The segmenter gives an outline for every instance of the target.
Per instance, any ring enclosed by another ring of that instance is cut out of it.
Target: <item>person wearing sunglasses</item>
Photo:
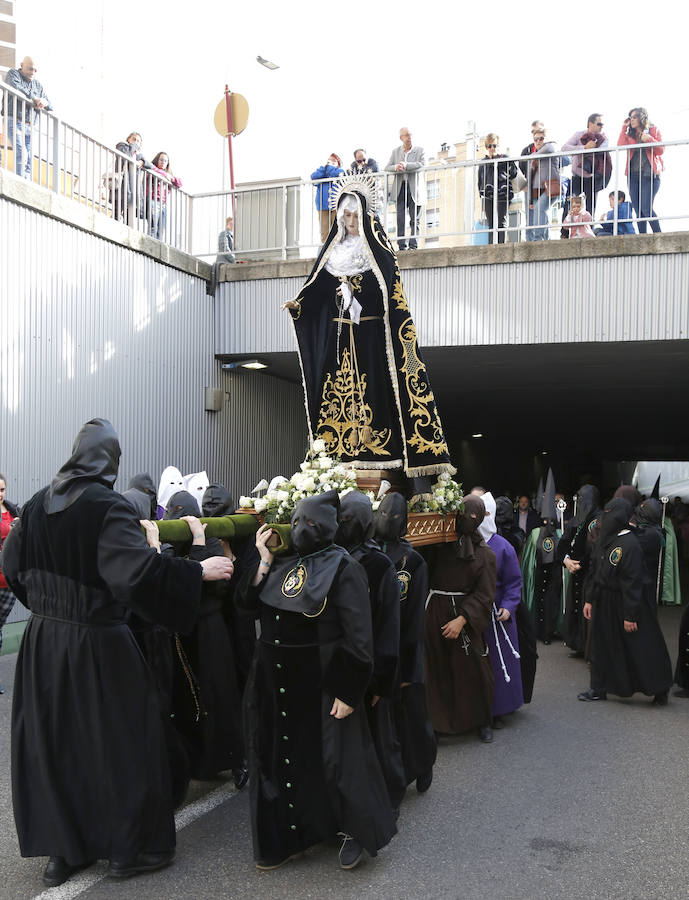
[[[572,182],[571,193],[573,197],[584,194],[586,202],[586,209],[594,218],[598,193],[606,187],[611,177],[612,163],[609,153],[603,152],[608,146],[608,140],[603,130],[604,124],[601,114],[595,113],[588,116],[587,129],[575,132],[569,140],[562,145],[562,150],[570,153],[587,149],[600,151],[591,154],[575,153],[572,158]]]
[[[484,140],[486,154],[479,165],[478,178],[478,190],[482,199],[489,228],[489,243],[495,243],[497,233],[497,243],[505,243],[507,210],[514,194],[511,182],[517,175],[517,168],[515,162],[491,162],[495,160],[507,160],[507,155],[498,153],[499,137],[496,133],[488,133]]]
[[[534,145],[533,160],[530,162],[527,187],[529,203],[527,226],[527,241],[548,240],[548,216],[550,208],[560,197],[561,191],[560,169],[562,158],[549,155],[557,152],[554,141],[547,141],[545,129],[534,132]]]
[[[647,220],[653,232],[660,232],[660,226],[654,210],[654,200],[660,185],[660,174],[664,168],[663,155],[665,147],[658,146],[649,148],[638,147],[629,151],[625,172],[627,176],[631,202],[636,214],[639,234],[647,232]],[[629,115],[624,121],[617,145],[636,145],[660,142],[662,138],[660,131],[650,120],[646,109],[639,107],[630,110]]]

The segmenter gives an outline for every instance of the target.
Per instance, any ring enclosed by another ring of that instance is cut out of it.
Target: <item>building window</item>
[[[427,182],[427,195],[428,201],[435,200],[439,199],[440,195],[440,184],[439,179],[435,179]]]
[[[426,214],[426,230],[428,231],[437,230],[439,227],[439,220],[440,216],[438,210],[429,210]]]

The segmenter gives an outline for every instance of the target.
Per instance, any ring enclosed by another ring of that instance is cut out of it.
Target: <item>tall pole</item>
[[[663,541],[663,545],[660,549],[659,555],[657,575],[656,594],[656,604],[658,607],[662,595],[661,586],[661,580],[663,568],[664,556],[664,549],[666,545],[665,529],[666,509],[667,504],[670,498],[664,495],[661,499],[662,505],[661,532]]]
[[[566,503],[564,499],[560,499],[557,504],[557,508],[560,521],[561,535],[562,537],[564,535],[565,525],[564,518],[564,514],[566,507]],[[564,618],[566,610],[566,576],[564,564],[562,566],[562,587],[561,591],[562,595],[562,614]]]
[[[225,85],[225,96],[227,116],[229,161],[230,171],[230,179],[232,195],[232,217],[235,218],[235,185],[233,160],[232,133],[233,129],[231,103],[231,93],[227,84]]]

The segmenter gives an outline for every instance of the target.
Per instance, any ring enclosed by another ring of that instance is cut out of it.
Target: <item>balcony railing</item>
[[[321,222],[315,201],[323,181],[293,179],[245,185],[234,190],[191,195],[172,185],[165,174],[91,138],[49,111],[35,110],[23,95],[0,83],[3,117],[0,132],[0,166],[74,201],[188,253],[214,262],[219,251],[218,237],[228,216],[234,217],[236,258],[242,260],[314,257],[321,244]],[[438,159],[415,174],[425,188],[423,202],[416,209],[418,226],[411,235],[408,210],[405,215],[406,244],[425,248],[565,238],[563,223],[572,194],[573,170],[607,169],[597,183],[598,195],[592,225],[596,232],[615,234],[659,229],[676,231],[689,229],[689,210],[682,175],[689,141],[683,140],[517,157],[461,161]],[[383,172],[373,175],[378,185],[378,214],[390,238],[401,246],[397,229],[398,198],[390,196],[396,175]],[[647,159],[661,151],[668,176],[663,175],[659,211],[650,203],[659,184]],[[623,191],[636,208],[609,205],[608,194]],[[509,194],[478,190],[480,172],[483,184],[510,186]],[[642,166],[626,174],[626,168],[636,150]],[[610,153],[611,172],[603,165]],[[599,221],[608,211],[612,215],[604,224]]]

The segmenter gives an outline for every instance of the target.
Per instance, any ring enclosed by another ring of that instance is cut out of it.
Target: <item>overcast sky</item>
[[[476,120],[478,132],[498,131],[504,149],[516,154],[527,141],[530,121],[542,117],[558,145],[584,124],[590,112],[601,112],[612,144],[631,105],[645,105],[666,139],[689,138],[689,99],[686,93],[687,30],[673,27],[671,9],[631,0],[576,4],[482,2],[469,9],[459,3],[430,5],[402,0],[392,3],[254,2],[161,0],[16,0],[18,56],[33,54],[42,81],[58,113],[69,122],[112,146],[133,130],[141,130],[147,158],[164,149],[189,192],[217,190],[223,188],[223,141],[213,128],[213,113],[226,84],[247,98],[250,108],[248,129],[235,140],[235,169],[237,182],[308,175],[335,150],[348,165],[355,147],[362,145],[383,165],[398,140],[399,127],[406,124],[429,156],[437,154],[441,143],[463,140],[469,120]],[[258,53],[281,67],[272,73],[255,62]]]

